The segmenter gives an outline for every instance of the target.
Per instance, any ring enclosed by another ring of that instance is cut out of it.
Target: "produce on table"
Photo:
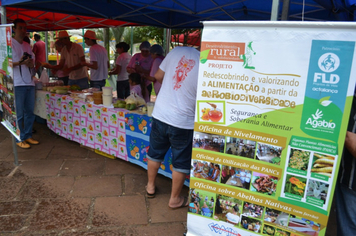
[[[300,170],[307,170],[308,168],[309,159],[310,153],[309,151],[304,151],[295,149],[291,149],[291,153],[289,161],[288,167]]]
[[[52,87],[46,87],[46,90],[52,93],[63,94],[67,94],[68,92],[68,87],[66,86],[54,86]]]
[[[69,89],[69,90],[74,91],[76,91],[81,90],[80,86],[76,85],[71,85]]]
[[[128,110],[132,110],[136,109],[136,104],[134,103],[126,103],[126,109]]]
[[[116,108],[126,108],[126,102],[122,100],[117,100],[114,104],[113,102],[113,106]]]

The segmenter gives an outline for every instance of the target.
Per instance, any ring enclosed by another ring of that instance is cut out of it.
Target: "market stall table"
[[[79,99],[74,99],[68,95],[61,95],[39,90],[37,90],[36,95],[35,114],[47,120],[47,126],[57,134],[65,138],[79,143],[84,146],[95,149],[95,151],[111,158],[119,158],[133,163],[147,169],[147,153],[149,146],[149,136],[151,131],[152,117],[142,114],[137,111],[130,111],[120,108],[109,108],[102,105],[97,105],[85,102]],[[165,161],[161,163],[158,173],[171,178],[172,176],[172,155],[170,149],[166,155]],[[186,176],[185,185],[189,186],[189,175]]]

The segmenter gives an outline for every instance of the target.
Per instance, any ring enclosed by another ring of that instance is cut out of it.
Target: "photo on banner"
[[[0,108],[3,113],[2,118],[2,123],[18,140],[20,132],[17,125],[16,112],[15,107],[14,84],[13,78],[12,59],[12,55],[11,34],[12,30],[10,25],[0,25],[0,98],[1,108]]]
[[[356,69],[352,64],[355,59],[355,48],[356,30],[348,24],[338,23],[327,24],[308,22],[250,22],[205,22],[202,36],[190,181],[190,201],[187,225],[188,230],[187,235],[237,235],[241,236],[262,235],[306,235],[321,236],[325,234],[335,188],[354,91],[356,79]],[[202,204],[206,209],[207,215],[202,214]]]

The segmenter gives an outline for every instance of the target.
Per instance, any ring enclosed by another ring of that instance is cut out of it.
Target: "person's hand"
[[[80,64],[82,66],[87,66],[87,63],[85,61],[81,61]]]
[[[135,73],[137,71],[133,68],[129,67],[127,68],[127,72],[131,74],[131,73]]]
[[[42,67],[49,68],[49,69],[53,66],[49,64],[50,63],[45,62],[41,62]]]
[[[143,71],[143,69],[141,65],[135,65],[135,71],[138,73],[142,73]]]
[[[35,66],[34,65],[33,59],[29,58],[27,59],[22,63],[25,64],[27,67],[31,68]]]
[[[354,133],[347,131],[346,137],[345,140],[345,146],[348,151],[352,154],[352,156],[356,158],[356,133]]]

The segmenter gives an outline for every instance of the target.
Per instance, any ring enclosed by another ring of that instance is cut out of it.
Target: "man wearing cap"
[[[51,65],[47,63],[43,64],[43,66],[50,69],[61,70],[66,73],[69,73],[69,78],[68,85],[78,85],[82,89],[89,88],[87,72],[85,67],[83,67],[82,62],[85,62],[84,49],[78,44],[70,42],[70,35],[68,35],[67,31],[60,31],[58,35],[57,39],[65,45],[61,51],[61,59],[58,65]]]
[[[84,38],[85,42],[90,48],[89,52],[90,56],[90,63],[82,62],[81,64],[90,68],[90,87],[92,87],[99,88],[101,91],[103,86],[105,86],[106,80],[108,76],[108,66],[109,68],[108,57],[107,52],[105,48],[98,44],[97,44],[96,40],[97,40],[95,32],[90,30],[87,30],[84,35]]]

